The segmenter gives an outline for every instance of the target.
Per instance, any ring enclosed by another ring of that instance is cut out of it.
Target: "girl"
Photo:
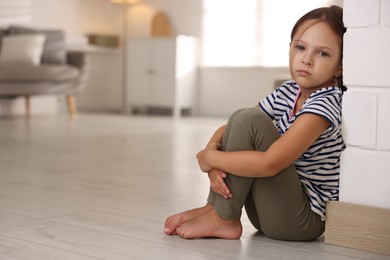
[[[214,134],[205,149],[198,153],[197,157],[201,170],[208,173],[211,185],[209,196],[205,206],[180,213],[167,218],[165,225],[165,234],[177,234],[184,238],[215,237],[229,239],[237,239],[242,235],[241,214],[244,205],[249,219],[256,228],[270,238],[294,241],[314,240],[324,232],[326,201],[338,199],[339,168],[340,154],[345,147],[341,134],[341,104],[343,91],[342,80],[342,53],[344,28],[342,20],[342,9],[336,6],[314,9],[299,19],[292,30],[289,57],[289,68],[292,80],[284,83],[272,93],[260,102],[257,107],[236,111],[229,119],[227,125],[219,128]]]

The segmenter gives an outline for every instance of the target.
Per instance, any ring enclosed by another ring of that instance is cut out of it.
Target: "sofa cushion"
[[[37,30],[29,28],[14,26],[10,26],[8,31],[10,35],[17,34],[29,34],[42,33],[46,35],[46,39],[42,55],[41,63],[46,64],[62,64],[66,63],[66,50],[65,35],[62,30]]]
[[[32,35],[8,35],[3,37],[2,42],[2,47],[0,50],[0,63],[19,63],[24,64],[24,63],[36,65],[40,64],[45,38],[44,34],[36,34]]]
[[[45,65],[37,66],[26,64],[14,64],[9,63],[5,64],[0,64],[0,81],[28,82],[37,82],[41,81],[54,82],[60,82],[72,80],[76,80],[80,75],[80,71],[75,67],[67,65]]]

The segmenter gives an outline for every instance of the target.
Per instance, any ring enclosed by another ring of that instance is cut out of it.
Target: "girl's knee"
[[[238,115],[243,111],[246,109],[244,108],[245,109],[240,109],[235,111],[235,112],[230,115],[228,122],[228,125],[230,122],[230,124],[234,121],[237,116]]]
[[[244,124],[259,125],[269,125],[273,127],[275,127],[272,121],[261,109],[257,107],[252,107],[254,108],[250,108],[242,109],[235,112],[237,113],[235,116],[236,120],[238,120],[240,124]]]
[[[279,132],[273,122],[268,115],[264,113],[261,109],[257,108],[250,108],[242,111],[237,115],[234,123],[240,125],[240,127],[244,127],[248,133],[248,137],[252,140],[256,150],[263,150],[268,148],[273,142],[277,140],[280,136]]]
[[[222,142],[224,151],[253,150],[265,151],[272,143],[280,137],[280,135],[272,120],[258,107],[249,108],[241,109],[232,114],[227,125]]]

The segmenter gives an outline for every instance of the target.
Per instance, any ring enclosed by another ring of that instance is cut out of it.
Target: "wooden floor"
[[[185,240],[175,236],[168,236],[163,233],[163,223],[168,215],[204,204],[208,189],[208,178],[197,169],[195,153],[203,147],[214,130],[223,123],[224,119],[201,119],[187,118],[176,120],[166,117],[137,117],[109,115],[81,115],[76,123],[72,123],[67,116],[34,116],[28,121],[22,117],[0,118],[0,259],[187,259],[333,259],[390,259],[388,256],[324,244],[323,239],[308,243],[284,242],[272,240],[258,234],[245,217],[243,221],[244,231],[242,239],[231,241],[212,239]]]

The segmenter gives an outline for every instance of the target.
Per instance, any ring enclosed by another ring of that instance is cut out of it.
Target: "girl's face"
[[[335,78],[341,76],[342,72],[340,42],[341,40],[330,28],[326,23],[320,21],[310,20],[303,23],[297,31],[290,45],[289,66],[291,75],[293,79],[302,89],[306,89],[313,92],[324,87],[335,85]]]

